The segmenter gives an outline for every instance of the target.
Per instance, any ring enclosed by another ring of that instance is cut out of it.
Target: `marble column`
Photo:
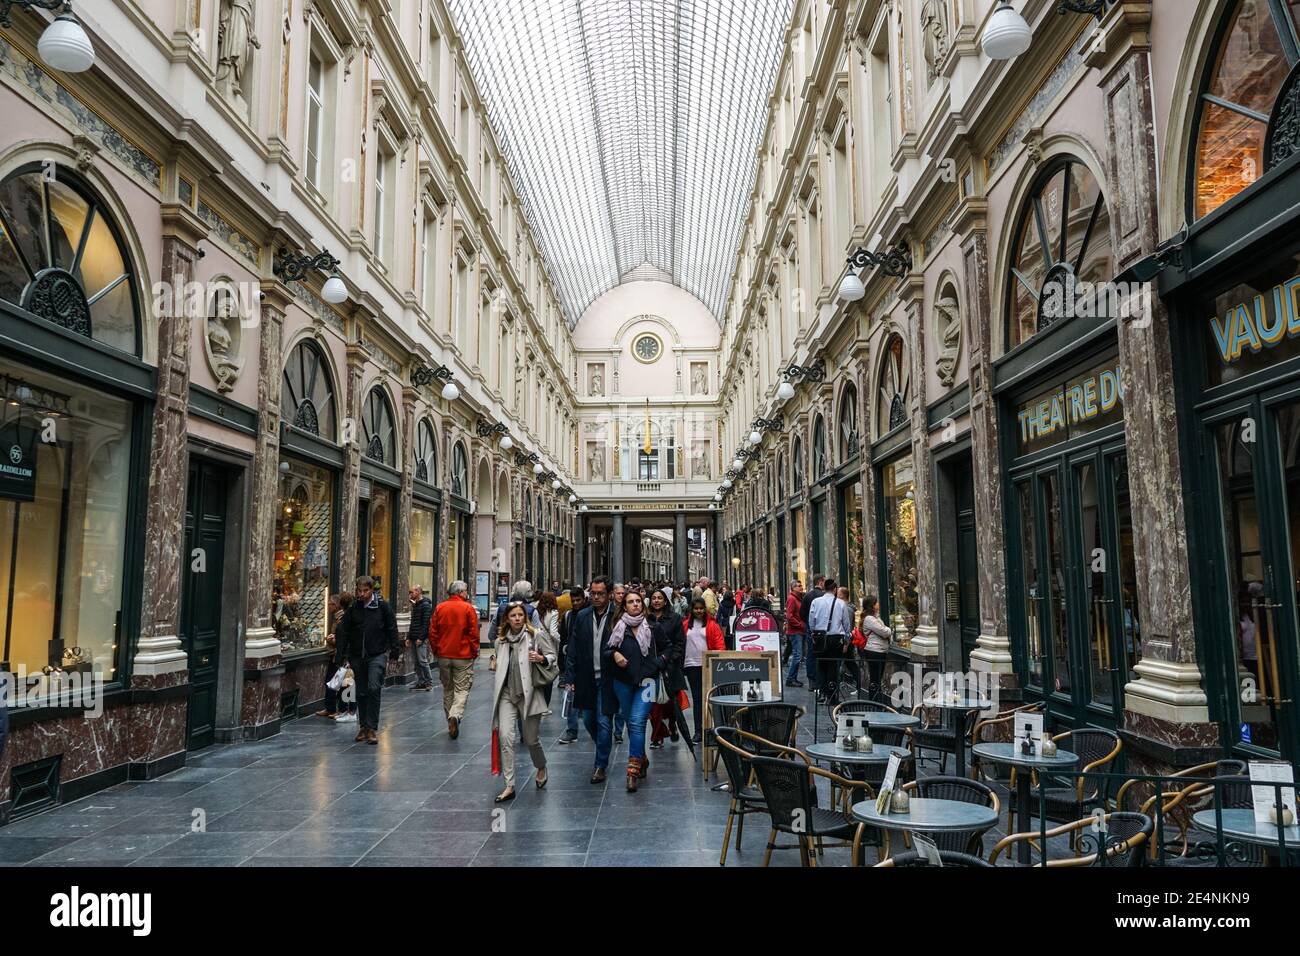
[[[1217,745],[1218,725],[1211,724],[1197,660],[1179,443],[1170,437],[1180,432],[1174,386],[1174,359],[1170,345],[1170,313],[1153,294],[1149,309],[1138,308],[1118,319],[1120,370],[1123,392],[1133,527],[1132,537],[1142,633],[1142,660],[1135,666],[1136,678],[1125,687],[1125,729],[1164,747]],[[1150,1],[1127,0],[1111,9],[1098,29],[1105,40],[1094,45],[1088,63],[1100,72],[1105,118],[1108,179],[1114,184],[1108,195],[1116,274],[1155,251],[1160,241],[1157,205],[1157,153],[1150,70]]]
[[[723,513],[715,510],[709,533],[709,577],[715,581],[727,580],[729,567],[723,565],[727,558],[726,551],[723,546]]]
[[[246,735],[257,739],[278,729],[281,686],[281,644],[271,621],[274,572],[275,526],[278,514],[283,326],[285,312],[293,300],[293,292],[278,279],[262,279],[259,336],[257,431],[251,479],[248,562],[243,658],[245,677],[243,682],[239,721]]]
[[[966,300],[974,504],[979,560],[978,575],[980,618],[980,631],[969,661],[972,669],[997,674],[1000,687],[1011,688],[1017,686],[1008,628],[1002,471],[997,403],[991,391],[993,338],[988,267],[987,202],[968,198],[961,206],[953,228],[961,239]]]
[[[611,554],[611,573],[616,584],[624,581],[624,563],[625,559],[624,536],[624,515],[616,512],[612,517],[612,530],[610,550]]]
[[[911,640],[913,656],[936,661],[939,655],[939,628],[935,620],[938,608],[937,583],[938,536],[935,529],[937,520],[933,459],[929,436],[927,409],[928,401],[928,359],[923,276],[913,275],[904,281],[900,294],[903,298],[907,312],[906,322],[910,344],[912,389],[911,416],[912,453],[914,478],[913,499],[917,541],[917,585],[918,607],[916,623]]]
[[[405,638],[410,626],[411,611],[408,597],[410,577],[410,544],[413,502],[413,486],[415,466],[415,438],[417,390],[410,386],[405,386],[402,391],[400,448],[402,452],[400,467],[401,474],[395,527],[396,555],[391,593],[386,595],[395,613],[399,636]],[[413,660],[408,659],[414,652],[408,651],[389,663],[389,677],[396,677],[415,672]],[[430,598],[437,604],[436,595]]]
[[[205,316],[187,314],[188,297],[181,293],[194,278],[198,244],[207,234],[207,226],[185,206],[170,204],[161,207],[164,229],[161,280],[175,291],[172,313],[157,315],[158,356],[156,400],[152,420],[140,632],[135,646],[132,667],[132,686],[155,687],[187,682],[187,654],[178,636],[181,577],[190,557],[182,554],[188,473],[187,437],[190,360],[194,321],[203,322]]]
[[[356,341],[348,343],[346,355],[345,415],[352,440],[343,447],[345,459],[341,500],[339,555],[338,559],[340,588],[352,591],[358,571],[357,564],[359,522],[360,482],[360,469],[362,456],[361,421],[363,397],[361,393],[363,371],[368,356],[364,346]],[[391,600],[392,595],[384,595]]]
[[[575,542],[573,584],[579,587],[584,587],[587,582],[587,548],[586,544],[587,528],[587,521],[585,516],[580,513],[574,517],[575,531]]]
[[[688,572],[687,547],[687,528],[686,515],[684,511],[680,511],[675,514],[674,534],[673,571],[675,584],[686,580]]]

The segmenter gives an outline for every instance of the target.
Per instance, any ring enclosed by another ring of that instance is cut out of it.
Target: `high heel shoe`
[[[535,785],[537,790],[544,789],[549,780],[549,775],[547,771],[543,769],[535,778]]]
[[[494,798],[494,803],[500,804],[501,803],[513,800],[516,796],[516,792],[512,789],[500,794]]]

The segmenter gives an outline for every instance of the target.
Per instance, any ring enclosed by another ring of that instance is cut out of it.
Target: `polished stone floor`
[[[0,865],[73,866],[622,866],[718,866],[729,797],[712,789],[720,779],[705,780],[683,742],[652,751],[649,777],[635,795],[625,792],[626,743],[616,746],[606,785],[590,785],[594,745],[584,732],[576,744],[557,745],[562,728],[558,712],[543,721],[543,740],[550,769],[547,789],[536,791],[526,749],[517,749],[519,798],[494,809],[492,798],[504,784],[490,773],[490,681],[481,665],[458,741],[449,739],[441,707],[441,688],[426,692],[399,687],[384,691],[379,746],[353,743],[357,726],[311,717],[288,722],[278,736],[262,741],[212,747],[191,755],[187,767],[153,781],[124,784],[0,829]],[[730,849],[726,866],[760,865],[767,831],[764,818],[750,816],[741,851]],[[848,850],[828,849],[822,865],[848,865]],[[799,865],[797,850],[774,853],[773,865]],[[799,731],[802,744],[812,741],[811,708]],[[791,699],[811,707],[806,691],[791,690]],[[989,849],[1002,833],[994,831],[985,838]],[[827,736],[824,709],[820,721],[823,738]],[[931,763],[921,773],[937,772]]]

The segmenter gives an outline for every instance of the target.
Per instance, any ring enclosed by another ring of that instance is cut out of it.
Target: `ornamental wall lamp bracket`
[[[819,357],[808,366],[800,366],[793,363],[785,369],[782,374],[787,381],[795,381],[806,380],[819,383],[824,381],[826,377],[826,366],[824,358]]]
[[[291,253],[286,247],[281,247],[276,254],[272,267],[273,275],[285,282],[300,281],[313,271],[320,271],[330,274],[336,273],[341,261],[325,250],[313,255]]]
[[[746,461],[759,458],[761,453],[757,451],[751,451],[748,449],[743,447],[737,451],[736,458]]]
[[[880,267],[885,275],[896,278],[903,278],[914,267],[910,250],[905,244],[901,243],[893,248],[881,253],[873,253],[862,246],[856,249],[846,258],[850,267],[859,270],[869,266]]]
[[[540,461],[538,453],[531,453],[517,452],[515,456],[515,465],[522,466],[531,463],[535,463]]]
[[[7,28],[12,28],[11,15],[11,7],[18,6],[27,9],[37,8],[49,11],[53,11],[66,6],[70,12],[71,6],[70,0],[0,0],[0,26]]]
[[[491,424],[483,420],[479,420],[476,424],[476,432],[478,437],[486,439],[495,434],[504,435],[508,432],[507,426],[503,423]]]
[[[1103,19],[1107,8],[1115,2],[1115,0],[1058,0],[1057,13],[1063,15],[1069,13],[1087,14],[1095,17],[1099,20]]]
[[[784,431],[784,420],[783,415],[777,414],[776,418],[767,419],[760,416],[755,419],[751,425],[752,431],[765,432],[769,431],[780,433]]]
[[[423,387],[431,384],[435,381],[451,382],[454,377],[454,373],[444,365],[440,365],[435,369],[430,369],[422,363],[412,371],[411,380],[414,387]]]

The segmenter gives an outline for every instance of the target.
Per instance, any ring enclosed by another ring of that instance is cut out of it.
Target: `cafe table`
[[[903,729],[918,726],[921,721],[918,715],[888,711],[868,711],[864,713],[852,715],[865,717],[867,723],[870,728]]]
[[[992,710],[995,706],[991,701],[967,698],[952,699],[940,698],[935,700],[921,700],[921,706],[951,713],[954,730],[954,753],[957,776],[965,776],[966,746],[966,739],[964,731],[967,713],[978,711]]]
[[[1061,749],[1052,757],[1026,755],[1019,752],[1013,742],[977,743],[971,750],[975,756],[995,764],[1002,764],[1025,771],[1063,771],[1075,767],[1080,760],[1077,754]],[[1027,826],[1029,819],[1037,814],[1032,813],[1031,784],[1031,772],[1017,773],[1016,809],[1023,826]],[[1030,850],[1029,841],[1019,841],[1018,860],[1022,864],[1030,863]]]
[[[1300,851],[1300,826],[1294,825],[1284,827],[1281,835],[1276,824],[1256,821],[1253,808],[1220,809],[1226,851],[1229,837],[1242,842],[1259,845],[1274,852],[1267,855],[1271,863],[1281,856],[1282,841],[1284,837],[1288,854]],[[1191,820],[1197,828],[1215,833],[1218,828],[1215,809],[1211,808],[1194,813]]]
[[[887,834],[891,831],[903,831],[927,834],[961,832],[987,829],[997,823],[997,812],[987,805],[955,800],[912,797],[906,813],[878,812],[875,799],[852,805],[851,814],[859,822],[886,831],[884,853],[888,855],[889,842]],[[860,850],[861,830],[855,835],[852,860],[856,861]]]

